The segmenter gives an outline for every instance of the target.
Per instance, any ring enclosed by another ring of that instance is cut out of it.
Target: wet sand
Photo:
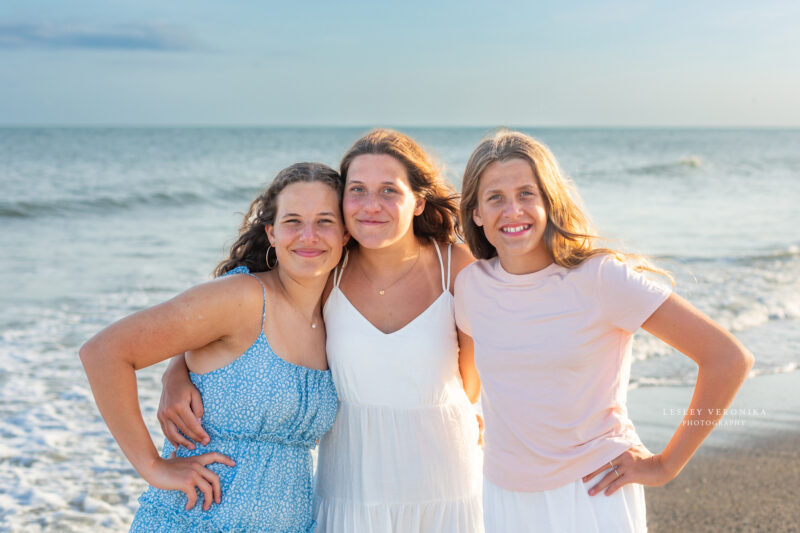
[[[682,531],[701,532],[733,531],[800,532],[800,371],[791,373],[756,377],[747,381],[721,423],[712,433],[695,456],[677,478],[663,487],[646,488],[648,527],[651,533]],[[688,407],[692,389],[681,387],[653,387],[633,390],[629,396],[628,405],[641,437],[651,451],[660,451],[680,422],[682,409]]]

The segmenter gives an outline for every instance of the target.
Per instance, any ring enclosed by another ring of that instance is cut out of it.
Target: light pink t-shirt
[[[626,399],[631,360],[632,335],[669,295],[671,289],[657,284],[611,256],[595,256],[572,270],[553,264],[540,271],[518,276],[504,271],[497,257],[478,261],[462,270],[455,283],[455,316],[459,328],[474,338],[476,365],[482,381],[482,402],[485,421],[484,477],[503,489],[529,492],[553,489],[584,477],[640,441],[627,414]]]

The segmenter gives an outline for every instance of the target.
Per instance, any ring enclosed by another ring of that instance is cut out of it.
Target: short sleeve
[[[597,286],[597,296],[605,318],[614,326],[633,334],[660,306],[667,298],[672,291],[669,287],[655,282],[629,265],[609,255],[600,259]]]
[[[454,310],[456,325],[463,332],[472,336],[470,325],[469,325],[466,311],[467,285],[467,281],[469,265],[460,272],[456,278],[454,286]]]

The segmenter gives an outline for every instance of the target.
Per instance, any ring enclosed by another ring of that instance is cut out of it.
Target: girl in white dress
[[[623,262],[623,254],[594,246],[591,226],[548,148],[522,133],[501,131],[479,143],[465,169],[461,210],[466,239],[478,261],[463,269],[456,282],[456,314],[459,327],[474,338],[475,359],[483,385],[482,400],[486,423],[484,506],[486,532],[646,532],[643,485],[664,485],[681,471],[730,403],[753,363],[752,356],[733,336],[667,288],[652,282],[640,270],[658,270],[640,261],[639,268]],[[663,451],[653,454],[641,443],[626,411],[626,393],[631,361],[631,338],[640,326],[697,362],[698,380],[685,419]]]
[[[341,404],[336,422],[320,443],[315,494],[315,512],[319,532],[483,532],[480,472],[479,428],[469,400],[476,402],[480,387],[472,359],[472,340],[457,333],[454,317],[452,287],[457,273],[473,259],[465,247],[454,244],[458,226],[457,196],[446,184],[426,153],[408,136],[389,130],[374,130],[357,141],[344,157],[340,168],[345,182],[343,211],[352,246],[330,281],[324,311],[327,334],[327,354]],[[168,439],[185,439],[175,428],[196,441],[206,437],[194,419],[201,401],[175,367],[166,374],[170,394],[159,414]]]

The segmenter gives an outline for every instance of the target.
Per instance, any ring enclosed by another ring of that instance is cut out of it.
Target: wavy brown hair
[[[340,166],[341,176],[346,183],[348,171],[354,159],[359,156],[369,154],[390,156],[402,163],[406,170],[411,189],[417,197],[425,200],[424,211],[413,219],[413,231],[416,236],[431,238],[443,243],[455,242],[461,235],[458,213],[458,196],[454,188],[445,181],[440,170],[420,145],[406,135],[390,129],[374,129],[356,141],[343,157]]]
[[[466,242],[474,256],[479,259],[488,259],[497,255],[495,247],[488,241],[482,228],[474,222],[473,215],[478,206],[478,197],[481,175],[492,162],[503,162],[514,159],[521,159],[531,165],[544,201],[547,217],[543,238],[547,251],[555,263],[566,268],[575,268],[589,258],[598,255],[612,255],[621,261],[632,260],[637,271],[647,270],[663,275],[675,284],[669,273],[652,265],[642,256],[602,247],[595,247],[596,236],[593,225],[584,211],[580,198],[571,180],[563,174],[552,152],[542,143],[523,133],[501,129],[485,137],[474,150],[469,159],[464,174],[460,209]]]
[[[309,163],[305,162],[292,165],[280,171],[267,189],[252,202],[240,228],[238,238],[231,247],[228,258],[219,263],[214,271],[214,276],[218,277],[240,266],[245,266],[252,272],[261,272],[269,270],[267,255],[270,245],[265,230],[265,226],[274,224],[280,193],[289,185],[302,182],[310,183],[319,182],[329,186],[337,193],[338,205],[341,206],[343,187],[343,180],[337,171],[321,163]],[[274,250],[269,250],[271,263],[276,259]]]

